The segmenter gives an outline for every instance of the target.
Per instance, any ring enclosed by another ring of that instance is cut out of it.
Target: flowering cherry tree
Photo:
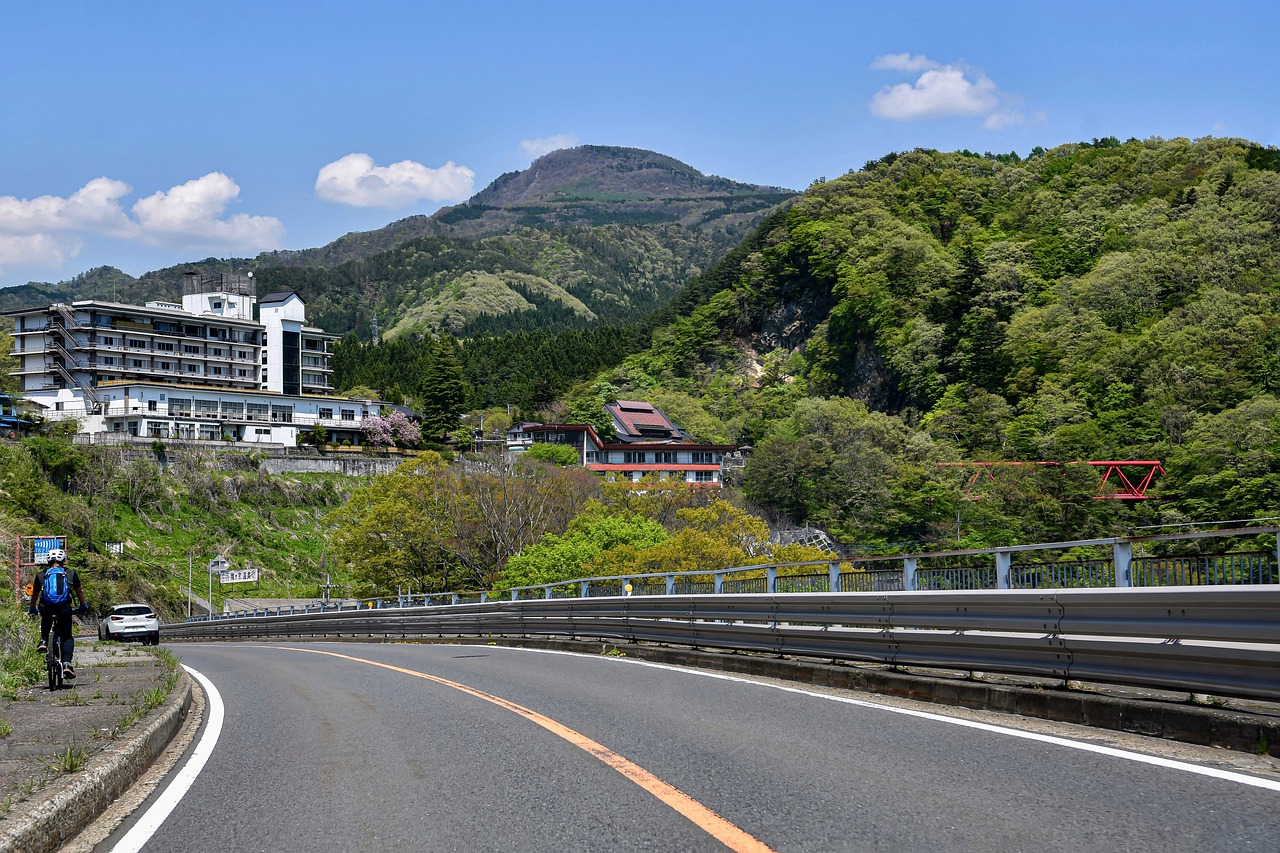
[[[400,411],[393,411],[385,417],[375,416],[362,418],[361,429],[368,444],[375,446],[391,446],[397,443],[413,446],[421,442],[421,434],[418,427]]]
[[[367,416],[361,420],[361,430],[367,443],[374,446],[390,446],[394,444],[395,439],[393,430],[387,419],[376,416]]]

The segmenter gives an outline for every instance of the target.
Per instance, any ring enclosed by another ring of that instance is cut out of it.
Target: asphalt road
[[[357,643],[176,645],[174,652],[215,685],[225,704],[225,722],[213,753],[185,796],[146,844],[145,851],[481,851],[724,850],[831,851],[1280,850],[1280,791],[918,715],[760,684],[645,665],[619,658],[555,654],[502,647]],[[110,851],[129,825],[96,848]]]

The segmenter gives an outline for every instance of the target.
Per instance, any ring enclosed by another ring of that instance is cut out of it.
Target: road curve
[[[336,643],[185,644],[176,649],[184,663],[210,679],[226,705],[218,744],[182,799],[141,849],[148,851],[350,851],[398,849],[442,851],[755,850],[799,851],[866,850],[1274,850],[1280,827],[1280,785],[1198,773],[1001,732],[997,728],[957,725],[931,714],[908,715],[874,702],[857,703],[603,656],[553,654],[494,646]],[[96,849],[111,851],[128,824]]]

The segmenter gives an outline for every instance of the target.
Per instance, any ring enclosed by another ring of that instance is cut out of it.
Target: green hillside
[[[1237,140],[1105,140],[1034,151],[1027,159],[922,151],[887,156],[837,180],[815,185],[759,238],[761,246],[736,264],[729,285],[654,334],[652,346],[606,376],[611,391],[641,396],[654,385],[689,396],[755,450],[746,473],[746,492],[762,503],[832,527],[847,538],[887,541],[941,538],[965,525],[956,515],[991,516],[980,536],[1073,538],[1139,520],[1202,520],[1276,515],[1280,500],[1280,152]],[[1162,459],[1169,472],[1157,482],[1159,499],[1139,506],[1092,500],[1095,472],[1071,467],[1003,478],[1004,501],[962,502],[956,469],[938,469],[936,462],[967,460],[1083,461]]]

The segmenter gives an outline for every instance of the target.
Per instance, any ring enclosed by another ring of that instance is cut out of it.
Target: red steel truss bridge
[[[1067,465],[1088,465],[1102,470],[1094,496],[1095,500],[1144,500],[1150,497],[1147,493],[1156,474],[1164,474],[1165,470],[1160,460],[1133,460],[1129,461],[1085,461],[1081,462],[1023,461],[985,462],[978,461],[943,463],[937,463],[939,467],[971,468],[976,469],[965,485],[965,495],[976,498],[982,496],[973,494],[973,490],[983,481],[997,482],[994,472],[998,468],[1035,466],[1056,467]]]

